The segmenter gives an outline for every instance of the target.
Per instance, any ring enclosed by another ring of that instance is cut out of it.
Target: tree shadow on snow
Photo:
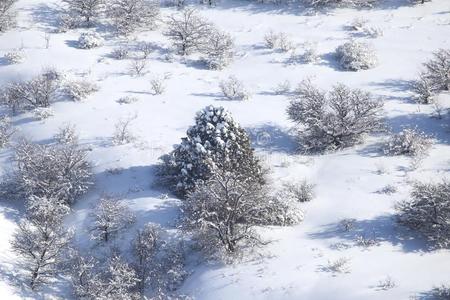
[[[252,146],[256,149],[271,152],[280,152],[292,154],[296,152],[297,148],[297,144],[295,140],[295,136],[292,135],[292,133],[278,126],[273,124],[268,123],[256,127],[246,128],[252,142]]]
[[[354,220],[352,228],[349,230],[344,230],[343,226],[339,223],[331,223],[323,226],[316,232],[309,233],[310,238],[317,239],[328,240],[337,238],[342,240],[355,242],[360,236],[373,238],[379,243],[387,243],[401,247],[402,252],[419,252],[428,251],[431,249],[431,245],[427,245],[426,241],[422,239],[419,235],[402,226],[398,225],[393,215],[382,215],[373,219],[363,220]]]
[[[395,79],[388,79],[382,82],[371,82],[367,85],[372,86],[380,90],[386,90],[394,92],[406,92],[410,91],[412,86],[414,82],[413,80]]]
[[[33,6],[27,10],[31,15],[35,24],[39,24],[43,27],[47,29],[51,29],[55,30],[59,25],[59,19],[58,17],[61,12],[61,9],[47,4],[41,3],[41,4]]]

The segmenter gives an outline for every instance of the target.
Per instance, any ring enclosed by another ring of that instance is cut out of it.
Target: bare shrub
[[[119,34],[127,35],[133,32],[139,28],[147,29],[152,29],[156,27],[156,21],[160,14],[159,5],[159,1],[137,0],[112,0],[108,9],[108,14],[112,20],[112,22]]]
[[[285,182],[283,185],[283,193],[284,197],[292,198],[293,199],[297,202],[308,202],[314,199],[315,195],[314,189],[315,185],[310,183],[305,180],[302,180],[302,181],[294,183],[290,182]]]
[[[104,7],[104,0],[62,0],[67,4],[67,8],[65,11],[65,19],[71,18],[75,22],[67,29],[83,26],[90,26],[93,24],[93,20],[98,19],[102,10]]]
[[[9,52],[4,55],[4,57],[9,64],[17,64],[22,63],[25,59],[25,54],[20,49]]]
[[[335,150],[351,146],[362,141],[364,135],[379,130],[383,127],[383,123],[381,119],[381,110],[383,106],[383,102],[373,99],[369,93],[356,89],[351,89],[341,84],[336,85],[328,95],[324,92],[313,86],[309,80],[304,80],[298,87],[287,111],[290,119],[300,125],[300,131],[299,135],[302,148],[306,151],[314,151]]]
[[[278,40],[279,36],[272,30],[269,31],[269,32],[265,34],[264,39],[266,47],[271,48],[269,49],[274,49],[278,47]]]
[[[275,87],[273,88],[273,92],[277,95],[283,95],[288,94],[291,90],[291,84],[289,80],[284,80],[286,81],[281,82]]]
[[[113,58],[118,60],[122,60],[128,58],[129,54],[129,51],[127,46],[123,46],[118,48],[117,48],[112,51],[111,56]]]
[[[84,100],[90,96],[92,94],[98,91],[99,87],[94,83],[87,79],[82,79],[78,80],[74,80],[66,82],[64,86],[64,91],[65,93],[71,100],[76,101],[80,101]]]
[[[147,65],[147,61],[144,59],[135,59],[133,60],[132,60],[129,66],[129,68],[131,72],[131,74],[137,76],[141,76],[145,74],[146,69]]]
[[[38,120],[44,120],[54,116],[54,110],[50,107],[39,107],[35,109],[34,109],[33,113],[34,117]]]
[[[91,236],[93,240],[106,243],[112,239],[122,230],[127,227],[135,221],[135,216],[128,208],[126,205],[122,204],[119,200],[108,195],[103,195],[91,214],[94,223],[91,229]]]
[[[150,80],[150,85],[153,95],[160,95],[164,93],[166,89],[166,83],[165,85],[166,77],[164,76],[157,76]]]
[[[62,224],[62,218],[69,212],[69,208],[61,201],[45,197],[31,197],[27,204],[27,218],[20,222],[11,242],[12,249],[24,259],[24,267],[29,275],[29,280],[28,284],[33,290],[43,284],[47,283],[57,275],[61,273],[61,265],[65,260],[64,253],[67,248],[72,236],[71,232],[67,231]]]
[[[0,33],[4,32],[13,27],[16,25],[16,13],[13,8],[14,4],[18,1],[16,0],[3,0],[1,1],[0,2]]]
[[[57,133],[54,137],[57,142],[61,144],[78,144],[79,139],[77,131],[75,126],[71,124],[67,124],[59,129]]]
[[[337,7],[372,7],[379,1],[377,0],[302,0],[302,3],[315,9],[318,9],[326,7],[334,8]]]
[[[339,46],[336,50],[336,56],[342,68],[346,70],[354,71],[365,70],[370,69],[374,67],[378,64],[378,60],[374,50],[370,45],[364,42],[351,41]]]
[[[130,128],[131,124],[134,119],[136,119],[136,116],[129,116],[127,117],[119,120],[115,125],[115,130],[113,134],[112,140],[114,144],[118,145],[122,145],[133,142],[135,139],[134,135],[131,133]]]
[[[90,49],[102,46],[103,44],[103,38],[98,34],[94,32],[86,32],[81,34],[78,40],[78,47],[82,49]]]
[[[186,55],[191,53],[196,50],[199,50],[204,43],[210,33],[211,26],[207,21],[200,17],[195,9],[187,8],[178,15],[174,15],[170,16],[167,22],[168,29],[167,34],[172,41],[174,46],[181,55]]]
[[[149,42],[140,42],[137,46],[137,50],[142,53],[142,57],[143,59],[147,59],[152,52],[153,52],[156,46],[153,43]]]
[[[46,72],[48,71],[42,73],[30,80],[26,81],[20,81],[7,84],[2,90],[0,94],[0,102],[9,107],[14,112],[18,112],[24,110],[29,110],[41,107],[49,107],[51,103],[55,101],[57,97],[57,93],[60,86],[60,79],[52,72]]]
[[[403,155],[419,157],[425,157],[427,154],[432,144],[432,140],[431,137],[422,132],[417,129],[411,128],[403,129],[400,133],[392,135],[389,139],[385,145],[384,149],[384,153],[390,155]]]
[[[342,257],[335,260],[329,260],[327,264],[324,268],[326,271],[334,273],[350,273],[350,259],[345,257]]]
[[[233,52],[234,44],[232,39],[230,35],[224,32],[222,32],[216,29],[212,29],[208,35],[204,44],[201,48],[201,52],[205,55],[203,58],[209,69],[220,70],[224,68],[229,65],[233,58],[234,53]]]
[[[123,104],[130,104],[138,101],[139,99],[137,97],[129,96],[124,96],[126,97],[122,97],[117,100],[118,103]]]
[[[222,80],[219,85],[224,96],[225,97],[230,100],[247,100],[251,97],[250,96],[249,92],[245,89],[244,84],[238,79],[234,76],[229,76],[227,80]]]
[[[283,52],[287,52],[292,50],[295,49],[295,46],[293,42],[289,39],[288,35],[282,32],[281,31],[278,35],[278,43],[279,49]]]
[[[413,91],[417,94],[416,101],[423,104],[428,104],[433,102],[433,97],[441,91],[450,91],[450,50],[445,49],[441,49],[433,53],[433,58],[427,62],[423,64],[425,70],[420,73],[419,79],[413,84]]]
[[[302,61],[305,63],[314,63],[318,61],[319,60],[319,56],[317,52],[317,43],[314,43],[308,42],[303,44],[303,53],[301,57]]]
[[[9,118],[5,116],[0,116],[0,149],[5,148],[3,147],[7,146],[11,136],[13,135],[14,131],[12,127],[11,122]]]
[[[87,192],[92,183],[92,177],[91,164],[86,160],[87,152],[75,144],[53,144],[47,145],[33,144],[23,140],[16,148],[16,153],[15,158],[17,165],[17,170],[14,178],[16,182],[17,188],[16,194],[24,194],[24,198],[32,196],[53,198],[66,203],[69,205],[73,203],[82,195]]]
[[[397,285],[397,284],[394,279],[391,278],[393,277],[388,276],[384,279],[379,281],[377,287],[382,290],[388,290],[396,287]]]
[[[437,248],[450,248],[450,225],[448,221],[450,217],[450,182],[444,181],[440,183],[423,183],[417,182],[413,185],[409,200],[403,201],[397,205],[398,215],[398,219],[400,223],[417,231],[422,235]]]

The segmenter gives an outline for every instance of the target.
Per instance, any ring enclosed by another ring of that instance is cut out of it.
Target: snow
[[[37,142],[49,142],[63,124],[73,123],[80,134],[80,142],[91,149],[89,157],[94,163],[96,185],[74,208],[66,223],[76,229],[77,244],[88,246],[89,213],[103,192],[118,194],[136,215],[138,221],[118,242],[125,248],[135,230],[150,220],[174,231],[180,201],[152,184],[158,157],[170,151],[194,122],[195,113],[209,105],[224,106],[251,135],[256,149],[265,164],[270,167],[273,184],[304,179],[316,184],[316,199],[304,205],[305,217],[303,222],[293,227],[262,229],[263,236],[272,242],[263,248],[261,257],[228,266],[217,262],[188,265],[191,273],[179,291],[199,299],[402,299],[428,292],[433,286],[448,283],[450,270],[450,250],[428,251],[420,238],[395,224],[395,202],[408,198],[411,180],[437,181],[449,177],[450,163],[449,115],[441,120],[432,117],[432,106],[414,104],[407,84],[416,78],[424,62],[439,48],[450,48],[450,6],[448,0],[436,1],[417,6],[401,5],[402,0],[391,0],[372,10],[339,9],[313,15],[304,15],[295,7],[224,0],[215,7],[198,6],[200,13],[234,38],[236,57],[223,71],[208,70],[195,60],[195,55],[184,58],[175,55],[173,63],[164,59],[164,48],[171,46],[162,29],[135,34],[136,40],[153,42],[159,46],[148,58],[148,72],[142,76],[131,76],[129,70],[130,59],[116,60],[109,57],[110,53],[125,41],[100,31],[105,44],[95,49],[79,49],[76,42],[84,29],[51,34],[49,49],[45,49],[44,33],[52,30],[59,0],[18,0],[19,27],[0,36],[0,86],[13,80],[31,77],[50,65],[74,78],[87,77],[100,89],[81,102],[58,102],[52,105],[53,116],[39,121],[30,112],[14,116],[12,121],[20,136],[25,136]],[[336,153],[308,156],[295,153],[295,141],[290,130],[293,125],[286,117],[287,96],[273,94],[272,89],[287,79],[293,87],[308,76],[321,88],[328,89],[338,82],[371,92],[385,101],[386,121],[394,132],[415,126],[436,139],[429,154],[417,170],[411,170],[409,158],[383,156],[377,149],[386,136],[371,136],[363,144]],[[70,297],[69,285],[65,279],[34,296],[15,285],[15,277],[20,272],[16,256],[10,249],[9,241],[23,210],[20,205],[7,200],[0,201],[0,293],[3,299],[66,297]],[[352,38],[370,42],[378,55],[378,65],[373,69],[357,72],[342,71],[333,56],[334,49]],[[290,55],[264,47],[264,35],[271,30],[285,33],[296,44],[315,42],[322,61],[312,64],[287,64]],[[231,101],[223,99],[218,82],[235,74],[253,96],[247,101]],[[115,124],[119,119],[136,114],[130,128],[137,139],[132,143],[118,146],[111,142]],[[358,16],[368,20],[367,25],[383,29],[384,35],[370,39],[346,28]],[[163,95],[152,95],[149,79],[159,74],[170,74]],[[335,274],[323,270],[329,262],[343,257],[349,259],[349,273]],[[0,176],[11,169],[12,149],[0,149]],[[7,64],[1,57],[23,46],[24,60],[18,64]],[[375,236],[379,244],[366,249],[355,244],[357,235]],[[355,231],[343,232],[338,223],[344,218],[355,219]],[[380,291],[376,285],[388,276],[394,279],[397,287]],[[390,183],[399,190],[391,195],[376,193]],[[138,98],[134,103],[120,104],[116,100],[126,96]],[[176,8],[162,8],[163,17],[175,13]],[[442,102],[449,108],[449,94],[441,96]],[[336,243],[348,244],[348,248],[337,250]],[[199,151],[205,148],[197,144]]]

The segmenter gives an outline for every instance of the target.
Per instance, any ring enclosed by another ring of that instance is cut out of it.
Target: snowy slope
[[[226,1],[213,8],[199,7],[201,14],[232,35],[235,40],[237,56],[231,66],[222,71],[205,70],[192,56],[185,59],[176,56],[173,62],[164,61],[164,50],[171,44],[163,34],[164,26],[155,31],[136,34],[135,39],[156,42],[162,49],[150,55],[147,74],[139,78],[129,74],[129,60],[118,61],[108,57],[112,50],[125,41],[99,31],[107,39],[103,47],[90,50],[77,49],[76,42],[83,29],[51,34],[50,49],[45,49],[44,32],[52,32],[59,1],[19,0],[19,27],[0,36],[0,56],[23,45],[26,60],[17,66],[0,62],[0,86],[16,78],[27,78],[51,65],[73,77],[85,76],[98,83],[100,90],[84,102],[59,102],[53,105],[54,116],[41,122],[28,113],[19,115],[12,119],[20,134],[39,142],[48,141],[63,124],[74,123],[80,133],[81,142],[91,147],[89,158],[95,163],[96,185],[76,206],[67,223],[75,228],[79,242],[84,244],[89,222],[85,217],[102,192],[121,194],[138,218],[136,227],[150,221],[172,229],[178,212],[178,199],[166,196],[152,184],[154,167],[161,155],[171,150],[192,123],[196,111],[210,104],[224,106],[250,132],[259,155],[271,169],[274,183],[305,178],[316,184],[317,198],[305,206],[306,214],[304,222],[294,227],[264,229],[263,236],[273,241],[262,250],[264,257],[235,265],[212,263],[189,266],[192,273],[180,290],[199,299],[402,299],[429,291],[434,286],[448,281],[450,277],[450,250],[427,251],[424,243],[416,236],[397,226],[393,218],[395,202],[407,198],[411,181],[416,179],[431,180],[448,177],[450,168],[450,146],[449,117],[439,120],[431,117],[432,107],[415,105],[408,90],[408,82],[416,78],[422,63],[438,48],[450,48],[450,1],[443,0],[416,6],[395,5],[399,1],[371,10],[339,9],[316,15],[304,15],[295,8],[247,3],[243,1]],[[285,96],[275,95],[271,90],[279,83],[288,79],[294,85],[309,76],[321,87],[328,88],[339,82],[366,90],[384,99],[387,124],[395,131],[414,125],[436,138],[429,156],[417,170],[411,170],[408,158],[382,156],[377,147],[384,136],[371,137],[363,144],[344,151],[320,156],[305,156],[295,153],[295,143],[285,111],[289,100]],[[368,41],[373,44],[379,56],[379,67],[361,72],[342,72],[331,56],[335,48],[351,38],[363,39],[345,28],[356,16],[369,19],[369,24],[383,29],[385,35]],[[18,203],[0,202],[0,294],[4,300],[33,296],[14,284],[15,258],[9,247],[9,240],[22,211]],[[286,32],[295,43],[316,42],[323,61],[317,64],[286,64],[289,55],[264,48],[263,35],[271,29]],[[235,75],[244,82],[253,95],[247,102],[224,101],[217,83],[231,74]],[[131,127],[138,140],[132,144],[116,146],[110,141],[117,120],[136,115]],[[150,91],[149,79],[161,74],[169,75],[166,94],[154,96]],[[327,263],[343,257],[349,258],[349,273],[334,274],[326,270]],[[41,294],[43,298],[58,295],[69,298],[68,284],[63,282]],[[11,149],[0,150],[0,175],[7,172],[10,164]],[[379,244],[366,249],[355,244],[358,235],[374,236]],[[384,292],[376,286],[389,275],[397,286]],[[338,224],[343,218],[354,219],[354,231],[343,232]],[[138,97],[139,101],[129,104],[120,104],[115,101],[126,95]],[[399,192],[391,195],[376,192],[389,184],[396,186]],[[162,8],[163,17],[173,13],[176,9]],[[442,95],[442,101],[450,108],[450,96]],[[119,174],[110,174],[109,169],[123,168]],[[387,169],[382,175],[377,172],[380,168]]]

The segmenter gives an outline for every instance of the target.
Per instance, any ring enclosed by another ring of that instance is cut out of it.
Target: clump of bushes
[[[368,43],[354,41],[350,41],[340,46],[336,49],[336,57],[339,63],[343,69],[351,71],[357,71],[370,69],[374,67],[378,64],[378,60],[374,50]]]
[[[408,200],[401,202],[397,205],[398,215],[399,222],[418,232],[426,238],[435,248],[449,248],[450,246],[450,216],[450,181],[443,181],[439,183],[422,183],[418,182],[413,185],[412,191]]]
[[[358,89],[352,89],[341,84],[335,85],[329,93],[322,91],[313,85],[309,80],[301,82],[295,93],[287,111],[289,118],[299,125],[299,136],[302,149],[306,151],[323,151],[340,149],[355,145],[363,140],[364,135],[377,131],[383,128],[382,116],[381,115],[383,104],[382,102],[374,98],[368,93]]]

